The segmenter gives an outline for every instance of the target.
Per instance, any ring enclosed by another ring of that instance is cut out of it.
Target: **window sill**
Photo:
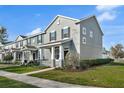
[[[70,39],[68,38],[70,37],[66,38],[61,39],[63,40]]]
[[[52,40],[49,42],[55,42],[57,40]]]

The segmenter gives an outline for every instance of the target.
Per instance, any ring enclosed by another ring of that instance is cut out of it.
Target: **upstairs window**
[[[20,46],[23,46],[23,41],[20,41]]]
[[[35,44],[36,42],[36,37],[32,37],[31,40],[31,44]]]
[[[16,44],[16,48],[18,48],[19,47],[18,42]]]
[[[86,44],[86,37],[83,37],[82,40],[82,44]]]
[[[90,36],[92,39],[93,35],[93,31],[90,31]]]
[[[67,38],[71,37],[70,36],[70,27],[64,27],[62,30],[62,39]]]
[[[31,41],[30,37],[27,41],[27,44],[30,45],[31,45]]]
[[[37,37],[37,41],[38,45],[40,43],[42,43],[42,35],[38,35]]]
[[[56,31],[52,31],[51,33],[50,31],[50,41],[52,41],[56,40]]]
[[[86,35],[86,28],[84,27],[82,27],[82,34],[85,35]]]

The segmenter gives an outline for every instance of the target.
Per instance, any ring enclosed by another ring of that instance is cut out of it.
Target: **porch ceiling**
[[[61,45],[62,44],[72,41],[72,39],[66,39],[64,40],[56,41],[48,43],[41,45],[38,46],[38,48],[51,48],[51,46]]]
[[[28,51],[26,50],[31,51],[36,51],[38,49],[34,46],[25,46],[20,50],[24,51]]]

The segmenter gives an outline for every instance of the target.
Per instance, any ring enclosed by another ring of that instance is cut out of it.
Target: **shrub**
[[[30,61],[27,63],[27,66],[39,66],[40,64],[40,62],[36,61],[32,61],[34,60]]]
[[[79,67],[79,55],[73,51],[70,52],[69,51],[66,55],[65,60],[65,66],[64,64],[65,69],[74,70],[78,69]]]
[[[90,67],[101,65],[105,64],[110,63],[115,60],[111,59],[107,58],[108,59],[96,59],[82,60],[80,62],[80,69],[86,69]]]
[[[16,60],[17,61],[12,62],[17,65],[18,65],[22,62]]]
[[[4,56],[3,60],[8,61],[12,61],[13,60],[13,56],[10,54],[6,54],[8,55]]]

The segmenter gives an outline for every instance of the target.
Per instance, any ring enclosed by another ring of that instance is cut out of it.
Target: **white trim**
[[[61,29],[68,29],[69,27],[70,26],[66,26]]]
[[[78,21],[80,20],[78,19],[69,17],[61,15],[57,15],[58,17],[62,17],[73,20]]]
[[[86,27],[82,27],[82,34],[85,35],[86,35],[87,30]]]
[[[86,37],[82,37],[82,44],[86,44]]]
[[[53,33],[57,30],[53,30],[51,31],[49,32],[52,33]]]
[[[76,21],[81,21],[78,19],[76,19],[69,17],[61,15],[59,15],[55,16],[55,17],[49,24],[45,29],[44,31],[46,31],[50,26],[50,24],[51,26],[53,22],[59,17],[67,18],[68,19]]]
[[[68,37],[64,38],[61,40],[65,40],[70,38]]]
[[[92,16],[85,17],[81,19],[77,22],[76,21],[77,24],[83,21],[87,20],[91,18],[95,18],[97,24],[99,29],[100,29],[102,35],[104,35],[104,33],[103,33],[99,23],[97,20],[96,16],[94,15],[90,15]]]

